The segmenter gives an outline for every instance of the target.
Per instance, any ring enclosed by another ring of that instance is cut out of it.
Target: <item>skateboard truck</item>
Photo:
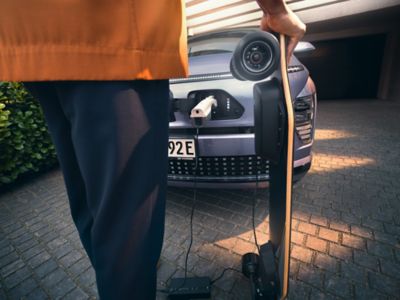
[[[276,267],[275,256],[273,251],[272,244],[269,242],[260,246],[259,255],[252,253],[246,253],[242,258],[242,272],[246,277],[250,279],[250,283],[252,286],[252,299],[275,299],[279,288],[279,282],[276,277],[277,272]]]
[[[251,280],[253,299],[283,299],[287,297],[288,289],[289,260],[291,216],[293,157],[294,123],[293,110],[287,71],[285,37],[280,34],[280,41],[272,34],[261,31],[257,31],[248,34],[241,39],[233,54],[230,65],[233,76],[239,80],[257,81],[254,85],[254,102],[255,151],[256,155],[269,160],[270,192],[269,210],[270,216],[270,241],[258,247],[258,254],[248,253],[242,257],[242,273]]]

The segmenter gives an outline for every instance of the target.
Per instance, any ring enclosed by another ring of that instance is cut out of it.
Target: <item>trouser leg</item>
[[[84,182],[77,161],[74,148],[72,143],[71,130],[70,124],[61,106],[54,82],[30,82],[24,84],[28,90],[40,103],[44,113],[52,140],[55,145],[57,154],[63,174],[69,200],[72,217],[79,233],[82,243],[90,259],[92,260],[91,231],[93,220],[91,213],[87,204],[86,193]]]
[[[161,250],[164,226],[167,162],[168,124],[168,108],[169,90],[167,81],[134,81],[130,82],[74,82],[58,83],[57,88],[63,110],[70,123],[73,146],[85,186],[87,202],[94,221],[91,227],[91,239],[93,263],[96,273],[99,294],[102,299],[154,299],[156,284],[156,266]]]

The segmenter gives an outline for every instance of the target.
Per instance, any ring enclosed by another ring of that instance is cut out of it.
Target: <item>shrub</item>
[[[54,147],[49,135],[39,103],[26,91],[21,83],[16,83],[0,82],[0,186],[13,182],[21,175],[37,172],[47,169],[55,165],[57,161]]]

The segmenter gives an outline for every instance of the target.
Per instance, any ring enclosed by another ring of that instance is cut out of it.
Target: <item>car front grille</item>
[[[269,170],[268,160],[266,160],[256,156],[227,156],[225,157],[199,157],[198,159],[197,178],[199,181],[207,179],[223,178],[224,180],[241,179],[245,180],[254,179],[257,175],[259,180],[265,180],[268,178]],[[186,160],[174,158],[170,158],[169,163],[168,178],[171,180],[182,180],[193,181],[195,174],[195,160]]]
[[[305,97],[297,98],[294,103],[295,117],[296,130],[303,144],[308,144],[312,142],[313,132],[314,104],[313,99],[313,95]]]

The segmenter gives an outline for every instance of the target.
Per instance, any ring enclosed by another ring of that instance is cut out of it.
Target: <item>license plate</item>
[[[171,138],[169,141],[168,149],[169,157],[180,158],[190,159],[194,159],[196,156],[195,140],[193,139],[180,139]]]

